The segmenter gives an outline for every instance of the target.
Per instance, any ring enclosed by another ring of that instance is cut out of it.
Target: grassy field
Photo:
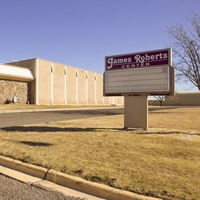
[[[158,197],[165,199],[200,199],[200,107],[174,108],[169,109],[163,108],[155,111],[153,107],[149,113],[149,131],[135,130],[123,130],[123,115],[119,115],[66,121],[54,123],[47,123],[29,126],[23,126],[12,128],[5,128],[0,130],[0,154],[30,163],[64,172],[72,175],[81,177],[88,180],[106,184],[118,188],[149,196]]]

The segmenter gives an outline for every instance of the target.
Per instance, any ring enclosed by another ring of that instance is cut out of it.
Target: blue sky
[[[166,28],[178,24],[187,24],[187,20],[192,12],[196,13],[200,12],[200,0],[103,0],[0,0],[0,63],[4,63],[19,60],[23,60],[37,57],[93,71],[100,73],[104,73],[104,57],[110,55],[138,52],[164,48],[169,47],[170,42]],[[178,85],[176,89],[180,91],[185,90],[192,89],[192,86]]]

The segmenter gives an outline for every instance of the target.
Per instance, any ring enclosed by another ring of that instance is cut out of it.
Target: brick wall
[[[18,99],[18,102],[16,103],[25,104],[29,101],[30,103],[30,83],[17,81],[7,80],[0,80],[0,104],[2,104],[7,103],[13,99],[14,95],[16,95]]]

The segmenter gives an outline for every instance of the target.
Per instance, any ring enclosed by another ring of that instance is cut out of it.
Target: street
[[[98,109],[94,108],[96,109],[83,109],[75,110],[77,109],[61,110],[41,111],[22,112],[4,113],[0,113],[0,128],[7,127],[24,125],[28,125],[41,123],[48,122],[63,121],[73,119],[85,118],[89,118],[97,116],[101,116],[112,115],[123,114],[124,110],[123,108],[104,108]]]

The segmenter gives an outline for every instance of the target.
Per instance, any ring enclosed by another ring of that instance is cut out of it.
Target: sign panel
[[[169,95],[174,93],[174,69],[172,66],[171,49],[163,49],[159,50],[138,53],[110,56],[105,57],[105,62],[104,85],[104,95],[109,96],[145,95]]]
[[[162,66],[166,65],[167,66],[172,66],[172,62],[171,55],[172,54],[171,49],[162,49],[158,50],[144,52],[141,52],[129,54],[119,55],[109,56],[105,57],[105,70],[119,70],[135,68],[147,67]]]

